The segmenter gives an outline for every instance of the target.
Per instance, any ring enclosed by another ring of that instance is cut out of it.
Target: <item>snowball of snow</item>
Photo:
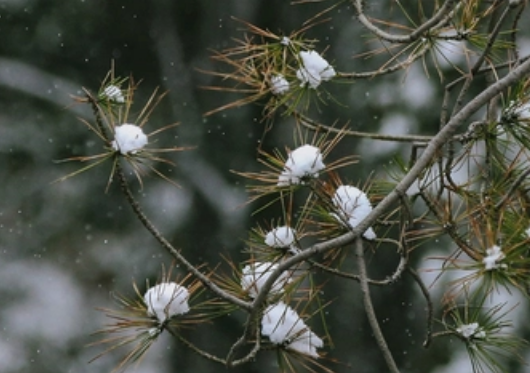
[[[115,85],[109,85],[104,89],[103,94],[108,100],[113,101],[117,103],[124,103],[125,101],[124,95],[119,87]]]
[[[248,293],[250,297],[255,298],[272,273],[276,270],[278,266],[276,263],[266,262],[255,262],[244,267],[242,271],[241,284],[241,288]],[[270,295],[283,293],[283,288],[290,280],[289,274],[287,272],[283,272],[276,280],[270,289]]]
[[[304,177],[318,177],[318,172],[326,168],[322,160],[322,155],[319,148],[306,144],[296,149],[290,153],[283,170],[279,177],[277,185],[280,186],[285,186],[297,184],[301,184]]]
[[[188,289],[173,282],[168,282],[166,283],[162,283],[150,288],[144,295],[144,301],[147,305],[147,312],[149,316],[156,316],[159,321],[163,322],[173,316],[187,313],[189,309],[188,301],[189,295]]]
[[[530,237],[530,227],[525,230],[525,233],[529,239]]]
[[[503,267],[499,263],[501,260],[505,258],[505,255],[500,247],[496,245],[495,245],[490,248],[486,250],[487,257],[486,255],[482,260],[485,266],[485,270],[492,270],[498,268],[499,266]]]
[[[279,74],[271,77],[271,89],[272,93],[276,95],[280,95],[284,94],[289,91],[289,84],[288,82],[283,75]]]
[[[271,231],[266,234],[265,239],[265,243],[269,246],[275,248],[284,248],[289,247],[295,243],[295,237],[296,231],[291,228],[287,226],[275,227],[272,231]]]
[[[486,333],[482,330],[477,322],[473,322],[475,323],[461,325],[461,326],[456,329],[457,332],[465,338],[468,339],[472,337],[479,338],[481,339],[486,337]]]
[[[290,38],[286,36],[283,36],[280,42],[280,44],[285,45],[283,46],[288,46],[291,42]]]
[[[277,304],[271,305],[265,311],[261,323],[262,328],[261,331],[262,335],[269,337],[271,342],[279,345],[283,345],[288,349],[294,350],[300,353],[317,358],[319,355],[315,349],[323,346],[323,341],[314,333],[310,329],[294,310],[281,301]]]
[[[343,185],[338,187],[332,199],[333,203],[338,210],[338,214],[331,214],[338,220],[347,224],[350,228],[355,228],[360,222],[366,218],[372,210],[371,204],[366,194],[359,189],[353,186],[345,186]],[[367,239],[372,240],[376,238],[376,234],[370,226],[362,235]]]
[[[124,155],[129,153],[134,154],[139,150],[141,150],[148,142],[147,136],[144,133],[141,127],[137,126],[133,124],[124,124],[115,127],[115,139],[112,143],[112,148],[116,151],[120,151]]]
[[[301,82],[300,86],[303,87],[309,85],[310,88],[315,89],[320,85],[321,81],[327,81],[333,78],[336,74],[334,69],[320,54],[315,51],[300,51],[300,57],[302,61],[302,66],[297,71],[296,75]]]

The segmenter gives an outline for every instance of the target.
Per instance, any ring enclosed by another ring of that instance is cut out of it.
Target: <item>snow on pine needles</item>
[[[304,184],[305,179],[318,177],[320,171],[324,170],[326,166],[323,162],[323,157],[319,148],[312,145],[307,144],[297,148],[290,153],[285,163],[284,168],[278,179],[277,186],[281,187],[293,185]]]
[[[301,51],[299,54],[302,64],[302,66],[297,70],[296,74],[301,83],[300,86],[303,87],[308,86],[312,89],[316,89],[320,85],[322,81],[330,81],[336,74],[334,69],[317,51],[312,50],[310,51]]]
[[[311,357],[318,358],[319,356],[317,349],[323,347],[323,340],[314,333],[311,330],[300,317],[297,312],[283,302],[268,306],[264,313],[261,322],[262,329],[261,330],[262,335],[267,336],[272,343],[283,346],[287,349],[293,350],[300,353]]]
[[[162,323],[174,316],[187,313],[190,309],[188,303],[189,293],[187,288],[174,282],[164,282],[150,288],[144,295],[144,301],[147,306],[147,314],[150,316],[155,316],[161,324]]]
[[[112,142],[112,147],[115,151],[119,151],[123,155],[134,154],[145,147],[148,143],[147,135],[145,135],[141,127],[133,124],[125,123],[114,128],[115,132],[115,138]]]
[[[372,210],[371,204],[366,194],[356,187],[347,185],[340,185],[332,198],[332,201],[338,212],[337,214],[330,214],[334,217],[350,228],[354,228],[367,217]],[[372,240],[376,238],[376,234],[370,226],[362,235],[367,239]]]

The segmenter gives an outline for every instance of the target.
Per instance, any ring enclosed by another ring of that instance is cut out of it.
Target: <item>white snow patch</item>
[[[353,186],[345,186],[343,185],[338,187],[332,199],[333,203],[337,209],[338,213],[331,213],[335,218],[342,223],[352,228],[354,228],[367,217],[372,210],[371,204],[366,194],[359,189]],[[362,235],[367,239],[372,240],[376,238],[376,234],[370,226]]]
[[[112,101],[118,103],[123,103],[125,102],[125,98],[122,91],[118,86],[114,85],[109,85],[104,89],[103,93],[104,97],[105,97],[110,101]]]
[[[277,263],[267,262],[255,262],[244,267],[242,271],[241,282],[241,288],[248,293],[250,297],[255,298],[261,290],[263,286],[270,276],[278,267]],[[275,281],[270,289],[270,295],[276,295],[283,292],[283,287],[290,281],[290,277],[287,272],[283,272]]]
[[[280,44],[284,45],[285,46],[289,46],[291,43],[291,41],[289,37],[285,36],[283,36],[280,42]]]
[[[500,247],[496,245],[495,245],[485,251],[487,255],[482,259],[483,263],[485,266],[485,270],[493,270],[504,266],[499,262],[506,257],[505,256],[505,255]]]
[[[295,243],[296,235],[296,231],[290,227],[286,226],[281,226],[275,228],[266,234],[265,239],[265,243],[269,246],[275,248],[286,248],[290,247]]]
[[[290,87],[288,82],[282,74],[278,74],[271,77],[270,81],[272,93],[276,95],[282,95],[288,92]]]
[[[460,326],[456,329],[457,332],[465,338],[467,339],[472,338],[477,338],[482,339],[486,337],[486,335],[485,331],[481,328],[477,322],[475,322],[468,324],[464,324]]]
[[[318,177],[320,171],[324,170],[325,166],[323,162],[323,158],[319,148],[307,144],[297,148],[290,153],[286,162],[283,170],[279,177],[277,185],[281,187],[282,186],[296,185],[303,183],[302,179],[307,177],[314,178]]]
[[[318,52],[311,50],[313,51],[301,51],[299,55],[301,59],[302,65],[296,72],[297,77],[301,82],[300,86],[303,87],[309,85],[310,88],[315,89],[320,85],[322,81],[328,81],[337,75],[334,69]]]
[[[173,282],[165,282],[150,288],[144,295],[144,300],[148,308],[147,312],[149,316],[156,316],[159,321],[162,322],[176,315],[180,315],[189,312],[189,307],[188,303],[189,293],[186,287],[185,287]]]
[[[314,334],[294,310],[281,301],[279,303],[268,307],[265,311],[261,322],[262,328],[262,335],[269,337],[271,342],[279,345],[283,345],[287,348],[312,357],[318,358],[319,356],[316,349],[323,347],[323,340]]]
[[[126,123],[115,127],[115,139],[112,143],[112,147],[115,151],[119,151],[123,155],[129,154],[134,154],[138,151],[142,149],[148,142],[148,138],[144,133],[141,127],[136,125]]]

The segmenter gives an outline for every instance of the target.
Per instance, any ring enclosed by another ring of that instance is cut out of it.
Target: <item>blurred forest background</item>
[[[71,95],[81,95],[83,86],[95,93],[114,60],[116,75],[142,80],[134,100],[139,110],[156,87],[170,91],[146,125],[146,133],[176,121],[181,124],[157,137],[162,146],[189,146],[195,149],[169,155],[177,166],[163,169],[181,188],[155,177],[145,177],[143,191],[134,180],[146,212],[165,234],[194,263],[208,262],[213,268],[225,256],[239,262],[250,228],[279,218],[272,213],[251,215],[258,205],[246,205],[245,181],[229,171],[257,171],[257,147],[293,145],[293,123],[287,118],[274,118],[274,127],[263,136],[267,123],[261,120],[261,106],[246,106],[206,117],[202,114],[239,97],[199,88],[221,83],[200,70],[217,70],[210,57],[212,49],[219,50],[233,45],[233,38],[242,38],[242,26],[232,16],[278,33],[296,31],[307,20],[333,3],[329,1],[292,5],[286,0],[126,0],[0,0],[0,231],[0,373],[110,372],[125,351],[113,352],[89,364],[89,360],[103,351],[103,346],[89,345],[99,339],[91,334],[108,322],[97,307],[116,308],[113,293],[132,295],[134,280],[142,287],[146,278],[154,282],[160,273],[162,263],[170,266],[171,260],[136,220],[115,183],[105,192],[110,167],[99,167],[60,183],[51,182],[79,168],[78,164],[56,164],[56,160],[100,152],[100,143],[78,119],[92,120],[89,108],[72,102]],[[353,129],[388,133],[435,134],[437,127],[443,87],[435,71],[424,71],[420,63],[401,73],[366,81],[325,85],[336,101],[319,105],[318,118],[327,123],[347,124]],[[397,284],[374,291],[375,308],[402,372],[435,373],[471,371],[461,344],[438,340],[427,350],[422,347],[425,330],[425,308],[416,285],[407,278]],[[364,317],[358,285],[333,279],[326,285],[325,300],[342,299],[341,306],[328,306],[328,326],[335,345],[321,362],[337,372],[371,373],[387,371]],[[307,35],[320,40],[319,47],[331,63],[341,71],[367,71],[378,67],[389,57],[354,58],[372,48],[373,41],[357,23],[347,1],[323,16],[330,19],[308,30]],[[191,353],[168,337],[161,338],[133,371],[145,373],[184,372],[212,372],[226,369]],[[339,148],[342,155],[358,153],[363,161],[351,168],[350,180],[361,186],[369,175],[382,176],[392,165],[391,157],[410,155],[410,146],[375,141],[348,139]],[[243,318],[233,315],[197,334],[189,329],[187,337],[206,349],[223,355],[239,334]],[[390,274],[397,260],[374,252],[371,276],[380,278]],[[234,372],[275,372],[277,367],[272,354]],[[530,337],[529,323],[517,322],[528,318],[528,304],[524,299],[517,309],[516,326],[522,336]],[[370,9],[371,14],[386,14],[399,21],[401,13],[392,8],[392,1],[373,2]],[[530,32],[526,21],[519,40],[523,52],[530,53]],[[452,45],[446,52],[455,64],[466,64],[466,58]],[[425,252],[424,259],[446,249],[443,242],[433,242],[433,252]],[[512,372],[530,371],[519,363],[514,363]],[[414,14],[415,0],[401,2]]]

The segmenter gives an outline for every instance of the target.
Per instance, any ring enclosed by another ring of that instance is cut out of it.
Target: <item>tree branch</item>
[[[117,162],[116,167],[116,171],[122,192],[124,193],[129,204],[140,221],[148,231],[171,255],[208,288],[218,296],[248,311],[251,310],[251,305],[248,303],[228,293],[220,288],[214,283],[204,274],[200,271],[192,264],[175,248],[169,243],[147,217],[143,212],[140,206],[131,192],[121,166]]]
[[[368,281],[368,277],[364,257],[364,249],[361,237],[355,240],[355,256],[356,254],[360,280],[360,285],[363,297],[364,308],[375,338],[383,355],[389,369],[393,373],[398,373],[400,372],[390,351],[381,330],[372,304]]]
[[[418,39],[430,30],[441,27],[447,23],[452,10],[457,2],[456,0],[446,0],[444,3],[432,17],[409,34],[407,35],[397,35],[388,33],[379,28],[372,23],[369,18],[365,15],[364,10],[363,0],[353,0],[353,4],[357,12],[357,18],[366,28],[383,40],[393,43],[402,43],[404,44],[412,42]]]

